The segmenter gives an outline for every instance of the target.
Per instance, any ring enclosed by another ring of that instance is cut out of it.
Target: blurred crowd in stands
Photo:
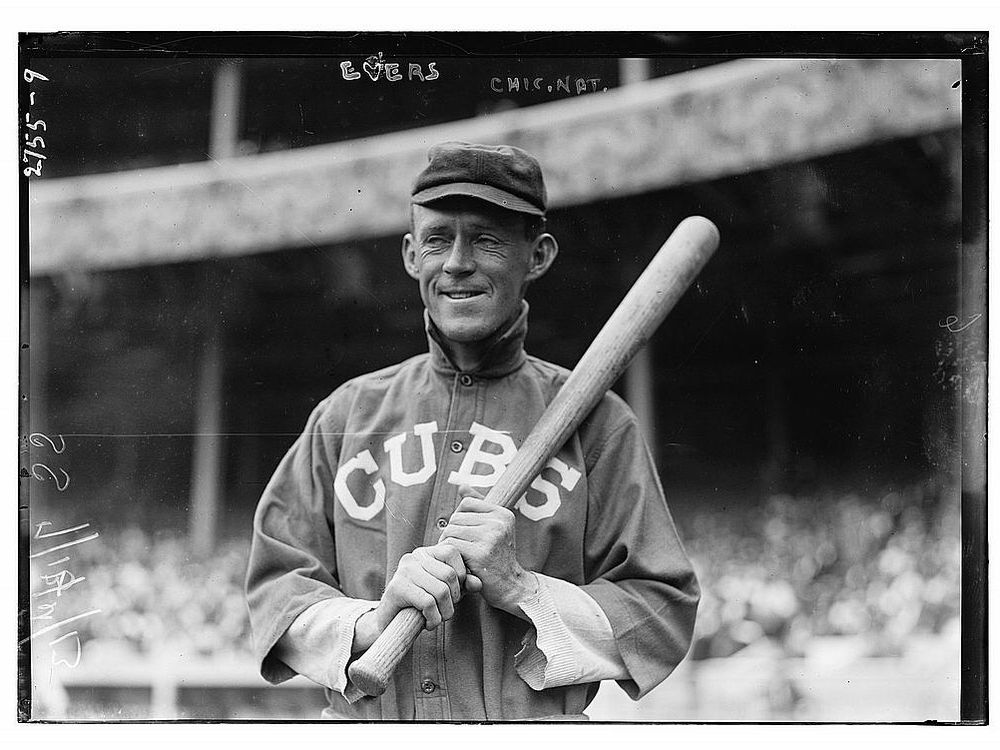
[[[677,519],[703,588],[691,659],[729,656],[765,638],[791,656],[803,655],[813,637],[843,635],[866,637],[870,655],[902,654],[910,635],[940,633],[959,617],[961,535],[957,493],[928,482],[875,497],[829,493],[806,497],[774,495],[762,504],[720,507]],[[147,656],[161,649],[191,657],[247,656],[250,638],[242,586],[249,540],[225,540],[210,559],[196,559],[183,537],[130,528],[120,532],[105,530],[98,543],[81,545],[74,559],[74,574],[86,578],[60,595],[59,612],[73,612],[99,608],[101,612],[78,623],[85,661],[109,650]],[[36,582],[42,570],[33,566],[31,579]]]
[[[804,655],[810,641],[817,636],[867,636],[869,656],[901,656],[910,635],[942,633],[960,615],[961,557],[960,515],[957,494],[928,481],[874,498],[828,493],[810,497],[772,496],[762,508],[730,508],[700,513],[693,517],[685,539],[703,586],[692,659],[728,656],[763,638],[769,638],[791,656]]]

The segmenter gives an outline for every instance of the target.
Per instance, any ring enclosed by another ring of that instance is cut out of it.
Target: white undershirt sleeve
[[[340,693],[350,703],[354,703],[364,695],[360,690],[348,681],[346,670],[350,661],[356,621],[366,612],[375,608],[379,602],[343,597],[322,600],[303,610],[275,645],[274,655],[298,673],[319,684]]]
[[[518,605],[535,626],[524,637],[521,650],[515,655],[515,666],[519,675],[534,690],[613,679],[626,679],[628,673],[620,654],[609,620],[595,600],[579,587],[562,580],[535,573],[539,583],[536,593]]]
[[[534,690],[613,679],[626,679],[628,674],[618,649],[609,620],[596,601],[580,588],[562,580],[535,573],[539,584],[536,593],[518,605],[534,625],[522,640],[522,649],[515,655],[515,668],[523,680]],[[352,704],[364,695],[348,681],[346,670],[350,661],[355,625],[359,617],[379,604],[375,601],[338,597],[315,603],[302,612],[277,642],[273,655],[298,673],[341,694]]]

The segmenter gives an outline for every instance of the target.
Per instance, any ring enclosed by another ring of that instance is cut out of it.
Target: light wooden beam
[[[323,244],[395,233],[405,228],[411,181],[424,164],[429,145],[449,139],[517,144],[536,154],[542,162],[553,208],[751,171],[898,138],[960,126],[959,60],[737,60],[735,61],[591,95],[440,125],[333,144],[239,158],[102,175],[35,181],[29,186],[30,270],[36,276],[74,268],[91,269],[156,264]]]
[[[225,486],[224,388],[225,384],[225,332],[222,317],[217,311],[202,304],[196,314],[200,314],[206,334],[197,377],[191,476],[189,495],[189,536],[196,554],[205,558],[214,551]],[[221,163],[233,157],[238,142],[242,89],[242,65],[232,62],[223,62],[215,72],[211,126],[211,154],[214,161]],[[200,278],[203,291],[202,302],[219,293],[218,275],[211,273]]]
[[[655,336],[652,336],[644,346],[640,348],[626,372],[624,381],[626,400],[636,415],[641,433],[647,444],[651,447],[654,457],[659,453],[656,436],[656,420],[655,381],[653,362],[653,351]],[[643,58],[624,58],[619,63],[620,82],[623,87],[639,85],[650,79],[651,67],[650,60]]]

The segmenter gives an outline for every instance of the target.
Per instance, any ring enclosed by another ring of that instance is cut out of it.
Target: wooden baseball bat
[[[719,245],[719,233],[714,224],[706,218],[695,216],[683,220],[666,241],[601,330],[497,482],[487,493],[485,500],[509,508],[513,507],[550,458],[556,454],[617,379],[621,376],[631,360],[678,301]],[[354,684],[367,695],[376,696],[384,692],[397,666],[425,625],[425,621],[418,609],[409,608],[399,612],[371,647],[349,666],[349,676]]]

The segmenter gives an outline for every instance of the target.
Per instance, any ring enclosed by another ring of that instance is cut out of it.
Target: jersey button
[[[467,374],[462,374],[459,379],[461,384],[467,387],[473,384],[473,377]]]
[[[437,689],[437,685],[432,681],[428,679],[424,679],[421,684],[421,688],[423,692],[428,694],[433,693]]]
[[[436,524],[439,529],[444,529],[448,524],[448,519],[443,517],[437,519]]]
[[[451,443],[450,448],[453,453],[459,453],[463,450],[463,446],[462,442],[456,440]]]

